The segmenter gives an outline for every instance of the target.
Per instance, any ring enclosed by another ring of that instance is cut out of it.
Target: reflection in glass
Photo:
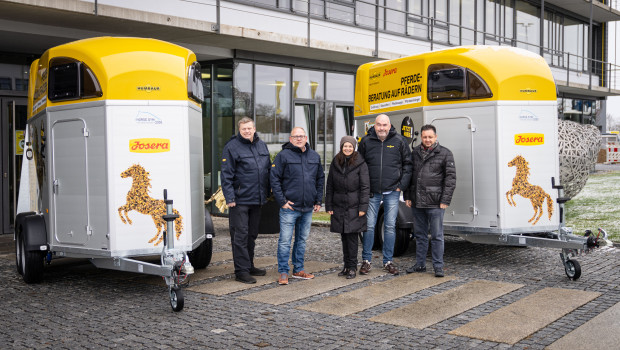
[[[320,71],[305,70],[299,69],[293,69],[293,98],[308,99],[324,99],[324,73]]]
[[[327,94],[326,92],[327,99],[337,101],[343,101],[354,102],[354,75],[331,73],[327,73],[327,83],[326,81]]]
[[[252,71],[252,65],[245,63],[235,63],[234,74],[233,92],[234,96],[234,108],[233,112],[235,118],[234,123],[235,131],[237,128],[237,121],[246,116],[252,118],[253,114]]]
[[[255,101],[256,126],[259,137],[266,142],[271,153],[278,153],[281,149],[281,144],[288,142],[291,127],[290,104],[291,99],[290,96],[290,70],[287,68],[262,65],[256,65]]]

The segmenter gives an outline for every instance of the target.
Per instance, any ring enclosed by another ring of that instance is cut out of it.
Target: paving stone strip
[[[396,277],[387,281],[379,283],[335,296],[326,298],[319,301],[297,307],[299,309],[340,316],[347,316],[404,296],[443,283],[448,282],[456,277],[448,276],[442,278],[437,278],[432,274],[425,273],[423,274],[412,274]]]
[[[401,326],[422,329],[457,315],[477,306],[511,292],[524,286],[523,285],[482,280],[478,280],[457,287],[444,292],[370,318],[371,321]]]
[[[224,295],[276,282],[278,280],[279,274],[276,269],[270,269],[265,276],[257,276],[255,277],[257,281],[255,284],[246,284],[236,281],[234,278],[193,286],[186,290],[214,295]],[[330,263],[311,261],[307,261],[305,264],[305,271],[311,273],[315,273],[336,267],[336,264]],[[275,257],[269,257],[274,260],[272,264],[278,263],[277,262]],[[257,259],[255,259],[255,266],[257,266]]]
[[[617,349],[620,345],[620,303],[618,303],[558,340],[546,348],[550,350],[579,349]]]
[[[349,285],[387,274],[382,270],[373,270],[367,275],[359,275],[353,279],[347,279],[343,276],[338,276],[337,273],[333,273],[316,277],[303,283],[294,283],[282,288],[270,289],[238,297],[241,299],[260,302],[274,305],[278,305],[306,298],[340,288]]]
[[[512,344],[516,343],[579,307],[598,297],[602,293],[556,288],[545,288],[535,293],[497,310],[479,319],[468,323],[461,327],[449,332],[449,334],[490,341]]]

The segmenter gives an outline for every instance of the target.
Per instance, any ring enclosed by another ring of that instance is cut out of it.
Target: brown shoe
[[[365,275],[369,273],[371,269],[371,265],[369,261],[365,260],[364,260],[359,271],[359,272],[361,275]]]
[[[287,285],[288,283],[288,274],[286,273],[281,273],[278,281],[279,285]]]
[[[293,273],[292,278],[303,279],[313,279],[315,276],[311,274],[306,273],[303,270],[296,273]]]
[[[384,270],[393,275],[399,275],[398,269],[394,265],[390,260],[389,262],[384,265]]]

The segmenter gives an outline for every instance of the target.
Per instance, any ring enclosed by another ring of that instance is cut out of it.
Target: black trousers
[[[343,252],[343,257],[344,267],[350,269],[357,270],[358,237],[359,233],[341,233],[341,237]]]
[[[253,266],[253,262],[255,245],[255,241],[258,235],[258,229],[260,217],[261,206],[257,205],[241,205],[237,204],[236,206],[229,208],[229,224],[234,265],[235,274],[248,273]]]

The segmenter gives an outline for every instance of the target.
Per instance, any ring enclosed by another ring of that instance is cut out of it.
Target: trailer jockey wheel
[[[565,271],[568,278],[576,281],[581,275],[581,269],[580,265],[578,261],[569,259],[570,260],[566,260],[565,265]]]
[[[182,310],[184,306],[184,296],[182,291],[181,288],[177,287],[171,287],[170,290],[170,303],[173,310],[173,311],[178,312]]]

